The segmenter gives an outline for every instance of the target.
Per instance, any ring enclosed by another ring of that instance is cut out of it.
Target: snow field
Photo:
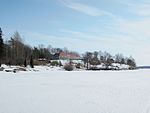
[[[123,71],[101,71],[97,72],[85,71],[76,71],[70,72],[60,71],[56,71],[44,70],[46,71],[32,72],[24,72],[12,73],[0,72],[0,113],[150,113],[150,70],[145,70]]]

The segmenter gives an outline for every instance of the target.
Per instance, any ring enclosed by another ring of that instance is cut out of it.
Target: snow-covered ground
[[[0,113],[150,113],[150,70],[144,70],[122,71],[106,71],[108,72],[102,71],[97,72],[85,71],[71,71],[73,72],[58,71],[46,69],[38,72],[34,71],[21,72],[13,73],[0,72]]]

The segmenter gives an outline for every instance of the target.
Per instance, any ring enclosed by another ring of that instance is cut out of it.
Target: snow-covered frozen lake
[[[0,72],[0,113],[150,113],[150,70],[136,70],[132,71],[111,71],[103,72],[105,71],[95,72],[90,72],[81,71],[75,72],[53,71],[31,72],[24,72],[12,73]]]

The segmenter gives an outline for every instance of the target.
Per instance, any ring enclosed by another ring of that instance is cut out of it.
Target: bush
[[[81,63],[77,63],[76,66],[77,69],[81,69]]]
[[[51,64],[51,66],[58,66],[59,64],[59,62],[57,61],[52,61]]]
[[[5,69],[2,67],[0,67],[0,71],[3,71]]]
[[[48,63],[46,61],[42,61],[34,60],[34,65],[46,65]]]
[[[69,64],[66,64],[64,67],[64,69],[68,71],[72,71],[74,69],[73,65]]]

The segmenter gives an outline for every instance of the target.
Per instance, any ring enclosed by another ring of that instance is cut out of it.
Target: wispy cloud
[[[141,39],[144,40],[149,39],[150,35],[149,31],[150,27],[149,25],[150,23],[150,18],[143,18],[145,19],[136,20],[132,21],[134,20],[131,21],[127,20],[129,21],[125,20],[121,20],[123,21],[119,23],[119,29],[123,32],[129,35],[133,38],[141,40]]]
[[[98,8],[87,5],[82,3],[76,2],[69,0],[60,0],[65,6],[74,10],[85,14],[91,16],[101,16],[108,15],[106,16],[116,17],[114,15],[109,12],[102,10],[98,9]]]
[[[137,15],[142,16],[150,16],[150,3],[146,4],[140,4],[137,6],[133,6],[133,10]]]
[[[114,0],[122,4],[127,6],[127,10],[130,10],[130,12],[139,16],[144,16],[142,17],[149,16],[150,16],[150,2],[146,0],[136,1],[128,0],[124,1],[118,0]]]

